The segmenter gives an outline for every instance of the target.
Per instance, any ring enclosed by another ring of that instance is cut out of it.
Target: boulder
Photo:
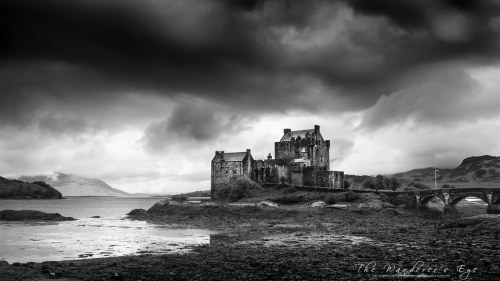
[[[272,207],[277,208],[278,206],[278,204],[273,202],[267,201],[262,201],[257,204],[259,206]]]
[[[311,207],[322,207],[326,206],[326,203],[323,201],[315,201],[317,202],[313,202],[311,205]]]
[[[150,213],[163,213],[167,212],[169,208],[168,207],[172,205],[173,205],[171,200],[167,198],[168,199],[163,199],[159,201],[156,203],[145,212]]]
[[[74,218],[61,216],[59,213],[47,213],[39,211],[33,210],[2,210],[0,213],[0,220],[7,221],[71,221],[75,220]]]

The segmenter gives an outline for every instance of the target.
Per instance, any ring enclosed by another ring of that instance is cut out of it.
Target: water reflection
[[[0,229],[2,246],[0,250],[0,258],[10,262],[38,262],[50,260],[62,260],[84,258],[106,257],[127,255],[189,252],[194,245],[210,244],[210,234],[214,234],[214,231],[202,229],[172,229],[167,226],[159,226],[140,221],[121,220],[116,218],[89,218],[70,222],[46,223],[0,222]]]

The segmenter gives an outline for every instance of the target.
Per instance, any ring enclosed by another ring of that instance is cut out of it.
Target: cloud
[[[355,143],[353,140],[344,138],[334,138],[331,142],[331,147],[330,151],[332,166],[333,167],[340,166],[343,161],[346,158],[353,152],[353,150]]]
[[[166,119],[156,122],[151,123],[146,129],[144,135],[141,141],[149,151],[160,151],[168,148],[174,145],[180,145],[185,142],[198,143],[214,140],[220,140],[223,136],[230,135],[249,126],[247,123],[248,119],[246,116],[236,115],[217,114],[214,110],[207,106],[201,104],[187,103],[181,103],[175,107],[170,116]]]
[[[465,123],[474,123],[482,119],[492,118],[499,115],[497,108],[500,106],[500,101],[494,98],[495,93],[485,88],[480,82],[475,80],[467,72],[458,70],[438,75],[412,87],[381,97],[374,106],[363,113],[360,128],[367,130],[374,130],[393,125],[402,125],[409,123],[414,126],[448,127],[454,125]]]
[[[452,61],[467,61],[471,64],[488,64],[498,60],[498,29],[494,25],[499,6],[489,1],[474,2],[466,1],[244,1],[191,0],[179,1],[138,0],[116,1],[6,0],[0,3],[0,30],[4,43],[0,51],[0,89],[3,94],[1,125],[25,126],[36,122],[37,113],[50,111],[45,105],[54,102],[81,104],[89,108],[97,107],[104,111],[106,107],[119,103],[130,93],[164,97],[174,100],[186,95],[249,112],[275,113],[297,110],[339,112],[363,109],[372,105],[383,95],[408,86],[402,83],[416,67],[433,67],[429,62]]]
[[[310,0],[118,0],[98,1],[76,0],[2,0],[0,6],[0,118],[2,170],[14,174],[24,170],[35,171],[72,169],[65,172],[85,173],[112,179],[126,186],[127,174],[136,179],[134,186],[140,188],[143,181],[152,184],[180,183],[176,175],[190,175],[194,170],[208,172],[209,159],[215,150],[240,151],[250,147],[259,159],[271,152],[284,127],[309,128],[314,124],[321,124],[327,138],[333,138],[332,159],[343,160],[339,165],[357,170],[370,169],[390,170],[395,167],[381,162],[379,151],[397,159],[399,154],[421,163],[449,149],[428,143],[418,151],[408,147],[409,154],[396,153],[399,146],[391,139],[398,129],[408,133],[397,141],[407,144],[414,129],[425,135],[424,128],[452,131],[467,128],[497,117],[497,74],[490,74],[490,86],[485,85],[484,74],[472,70],[488,67],[498,68],[499,60],[500,9],[496,1],[436,0],[369,0]],[[376,149],[370,138],[388,133]],[[188,153],[173,165],[167,159],[178,158],[177,151]],[[461,142],[452,147],[460,151]],[[432,155],[425,155],[426,146]]]

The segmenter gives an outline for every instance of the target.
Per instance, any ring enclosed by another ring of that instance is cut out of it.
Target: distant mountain
[[[454,182],[500,182],[500,157],[487,155],[476,156],[465,158],[457,168],[451,169],[436,168],[439,170],[437,180],[444,182],[444,181],[453,183]],[[428,167],[430,168],[416,169],[405,172],[392,175],[394,177],[401,179],[411,180],[432,181],[434,180],[434,167]]]
[[[117,197],[129,196],[128,193],[112,187],[100,179],[87,178],[75,175],[56,172],[54,175],[23,176],[19,177],[19,180],[31,182],[36,181],[42,181],[47,183],[61,192],[65,196],[119,196]]]
[[[62,194],[57,190],[43,182],[37,182],[31,183],[15,180],[11,180],[0,177],[0,198],[19,199],[62,199]]]

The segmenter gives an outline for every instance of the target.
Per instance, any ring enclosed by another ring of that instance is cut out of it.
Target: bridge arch
[[[451,205],[455,205],[461,201],[468,197],[472,197],[477,198],[481,200],[485,203],[488,204],[488,199],[483,196],[479,196],[476,194],[464,194],[449,200],[451,201],[448,203]]]
[[[427,205],[433,198],[437,198],[438,199],[442,202],[444,203],[444,199],[439,196],[435,194],[431,194],[433,195],[428,195],[424,197],[421,198],[421,200],[420,205],[423,206],[427,206]]]

